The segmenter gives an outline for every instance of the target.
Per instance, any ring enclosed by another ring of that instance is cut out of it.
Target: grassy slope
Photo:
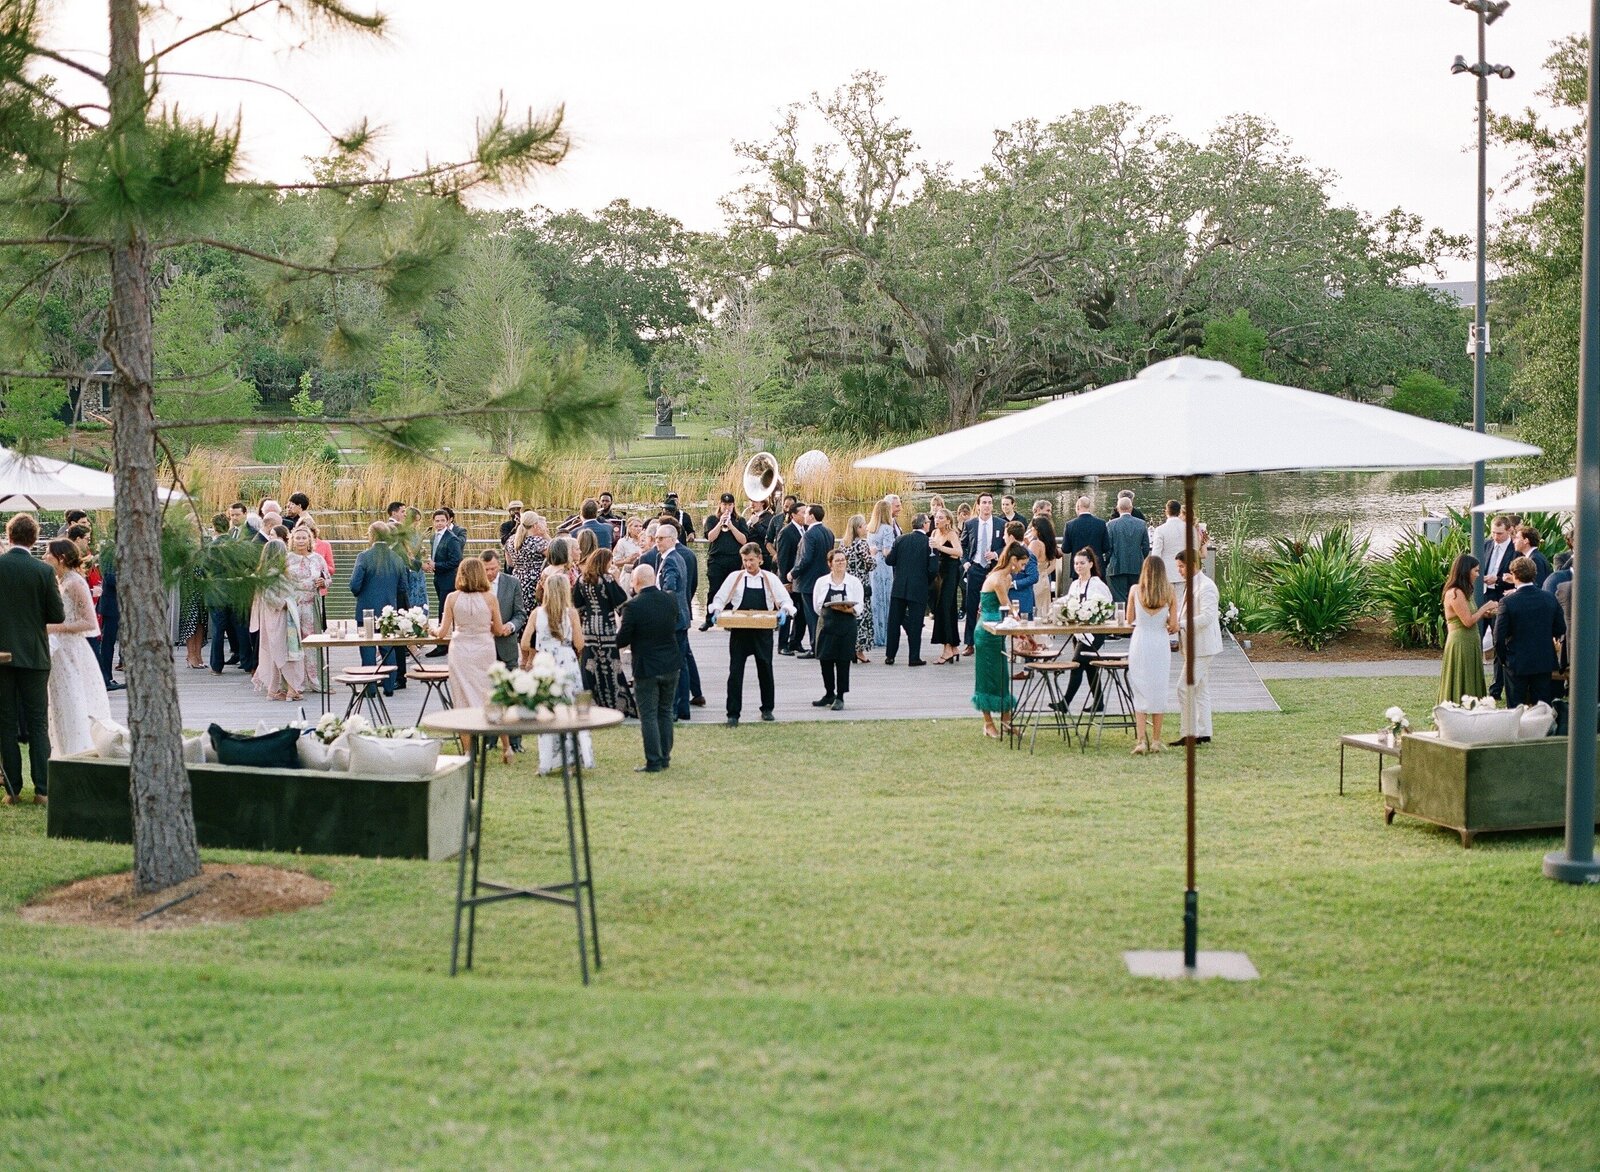
[[[1537,865],[1553,836],[1490,836],[1468,853],[1451,834],[1403,820],[1383,826],[1365,757],[1345,798],[1337,796],[1335,730],[1373,728],[1389,702],[1425,711],[1430,682],[1338,680],[1274,684],[1285,714],[1218,718],[1219,744],[1202,756],[1202,945],[1246,950],[1265,977],[1257,985],[1140,983],[1124,974],[1121,949],[1177,945],[1181,896],[1181,758],[1133,761],[1115,736],[1102,751],[1013,755],[978,741],[975,722],[688,730],[666,778],[635,777],[636,733],[602,737],[590,796],[606,968],[595,988],[577,986],[571,917],[547,906],[493,907],[481,919],[477,972],[446,978],[454,865],[304,859],[338,888],[330,904],[293,917],[211,932],[133,937],[0,921],[8,1093],[0,1098],[0,1163],[385,1166],[457,1164],[465,1153],[490,1164],[813,1166],[1460,1166],[1600,1163],[1596,1045],[1597,895],[1544,882]],[[561,873],[555,788],[520,766],[491,778],[484,874],[550,879]],[[125,849],[43,840],[40,814],[8,810],[0,843],[0,902],[10,907],[45,885],[126,865]]]

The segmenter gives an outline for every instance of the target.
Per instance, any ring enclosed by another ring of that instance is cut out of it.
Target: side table
[[[477,907],[513,899],[533,899],[572,907],[575,911],[580,972],[584,985],[589,984],[589,945],[592,941],[594,969],[601,966],[578,733],[618,725],[624,718],[620,711],[597,706],[580,715],[572,706],[558,706],[554,719],[490,723],[481,708],[450,709],[427,717],[423,727],[457,736],[469,735],[475,737],[472,770],[464,805],[450,973],[456,976],[461,946],[463,913],[467,919],[465,968],[472,968]],[[531,736],[550,733],[559,736],[571,881],[530,886],[479,879],[479,867],[488,760],[495,739],[503,735]],[[588,935],[585,930],[585,898],[588,905]],[[470,855],[471,887],[466,880]]]
[[[1339,795],[1344,795],[1345,753],[1347,748],[1354,748],[1378,754],[1379,789],[1381,789],[1382,780],[1383,758],[1391,756],[1399,760],[1401,752],[1398,740],[1390,739],[1387,733],[1355,733],[1341,735],[1339,739],[1340,747],[1340,762]]]

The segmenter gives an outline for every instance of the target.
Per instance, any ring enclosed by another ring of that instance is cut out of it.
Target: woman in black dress
[[[616,610],[626,601],[626,594],[610,573],[612,555],[609,549],[596,549],[585,563],[574,594],[574,603],[580,614],[584,645],[580,664],[585,685],[600,706],[621,710],[627,717],[636,715],[632,689],[621,668],[616,640],[617,624]]]
[[[943,645],[943,654],[933,662],[940,664],[958,661],[961,635],[957,593],[961,575],[961,542],[948,510],[941,508],[934,514],[934,528],[929,540],[930,550],[938,555],[936,576],[930,602],[933,615],[932,643]]]

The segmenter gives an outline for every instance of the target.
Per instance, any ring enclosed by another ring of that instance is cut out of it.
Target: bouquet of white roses
[[[536,652],[529,669],[509,669],[498,663],[491,667],[489,675],[491,686],[490,700],[492,704],[533,710],[571,701],[581,687],[581,675],[575,666],[562,669],[550,652]]]
[[[345,719],[333,713],[321,715],[312,730],[313,735],[323,744],[332,745],[347,733],[360,733],[368,730],[369,726],[365,718],[358,713],[353,713]]]
[[[1097,598],[1079,597],[1070,594],[1057,600],[1055,608],[1058,617],[1067,624],[1089,626],[1100,625],[1110,622],[1114,614],[1114,606],[1111,601]]]
[[[385,606],[379,616],[376,624],[378,634],[387,638],[403,637],[420,638],[429,635],[426,611],[419,607],[412,607],[401,612],[392,606]]]
[[[1390,706],[1384,714],[1387,722],[1387,729],[1391,735],[1398,737],[1411,728],[1407,714],[1398,706]]]
[[[1460,702],[1448,701],[1443,702],[1440,706],[1447,709],[1467,711],[1482,710],[1495,710],[1496,702],[1492,696],[1477,697],[1469,696],[1463,696]]]

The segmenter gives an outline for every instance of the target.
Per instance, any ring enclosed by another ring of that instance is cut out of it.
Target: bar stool
[[[421,724],[430,699],[437,695],[443,707],[448,710],[454,707],[449,687],[449,668],[442,668],[421,666],[409,668],[406,674],[407,679],[421,683],[425,689],[422,704],[417,717],[417,725]]]
[[[1052,724],[1069,744],[1075,727],[1071,718],[1059,705],[1062,696],[1060,681],[1064,673],[1070,672],[1074,664],[1050,663],[1025,663],[1023,669],[1027,677],[1022,686],[1012,724],[1014,738],[1019,748],[1023,734],[1029,734],[1029,753],[1034,753],[1039,727],[1043,724]]]
[[[1090,698],[1077,717],[1077,727],[1082,746],[1086,751],[1088,738],[1082,726],[1087,722],[1095,727],[1097,748],[1105,727],[1128,729],[1134,728],[1132,694],[1127,672],[1129,665],[1126,655],[1099,657],[1089,667]],[[1117,699],[1118,709],[1114,714],[1106,709],[1108,685],[1110,693]]]
[[[387,727],[393,724],[381,689],[388,675],[396,671],[393,666],[369,667],[347,668],[334,678],[335,683],[346,685],[350,690],[350,696],[344,715],[345,720],[365,705],[368,719],[377,727]]]

